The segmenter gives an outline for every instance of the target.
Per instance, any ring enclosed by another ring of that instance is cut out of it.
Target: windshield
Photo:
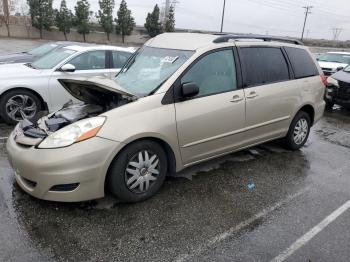
[[[122,87],[132,93],[138,96],[146,96],[151,94],[157,90],[173,73],[191,57],[194,52],[192,51],[186,51],[178,50],[147,47],[143,47],[130,59],[128,63],[117,76],[115,81]]]
[[[350,73],[350,66],[348,66],[344,68],[343,71],[349,73]]]
[[[31,66],[32,67],[36,69],[51,69],[70,56],[76,52],[73,50],[68,49],[64,48],[60,48],[46,55],[32,63]]]
[[[326,53],[319,57],[319,61],[333,62],[346,64],[350,64],[350,53],[349,55],[343,54]]]
[[[58,46],[57,44],[47,43],[49,44],[45,44],[33,49],[34,50],[29,51],[28,53],[34,56],[39,56],[39,57],[44,55],[53,50]]]

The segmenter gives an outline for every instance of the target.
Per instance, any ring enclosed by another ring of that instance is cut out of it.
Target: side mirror
[[[67,64],[63,65],[60,69],[60,71],[65,72],[75,72],[76,69],[74,65],[70,64]]]
[[[343,70],[345,68],[341,66],[336,69],[337,72]]]
[[[194,83],[185,83],[181,85],[181,94],[183,98],[187,98],[195,96],[199,93],[199,87]]]
[[[319,61],[319,58],[317,56],[316,60]]]

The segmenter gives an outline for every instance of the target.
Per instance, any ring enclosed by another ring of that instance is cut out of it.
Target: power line
[[[312,13],[311,12],[310,10],[314,7],[312,6],[306,6],[302,8],[306,9],[305,10],[305,17],[303,27],[301,39],[302,41],[304,37],[305,28],[307,20],[308,15]]]

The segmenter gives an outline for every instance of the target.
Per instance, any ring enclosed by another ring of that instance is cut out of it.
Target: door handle
[[[252,99],[258,96],[259,95],[255,92],[257,91],[252,91],[245,97],[248,99]]]
[[[243,99],[244,98],[239,96],[239,95],[235,95],[231,98],[233,99],[229,101],[235,103],[242,101]]]

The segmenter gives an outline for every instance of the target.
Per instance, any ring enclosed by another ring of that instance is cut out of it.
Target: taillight
[[[325,87],[328,85],[327,78],[324,74],[322,74],[320,75],[321,79],[321,80]]]

